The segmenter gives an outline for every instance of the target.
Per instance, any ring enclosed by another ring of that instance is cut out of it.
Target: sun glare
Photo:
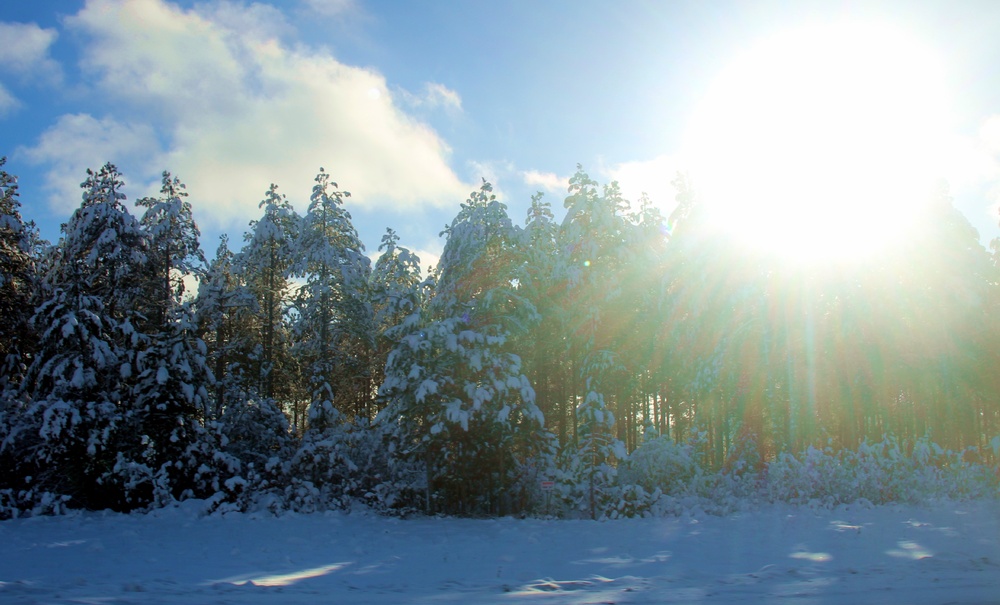
[[[697,110],[687,136],[693,159],[695,184],[720,229],[751,244],[796,260],[862,257],[905,236],[917,207],[926,201],[940,177],[948,123],[948,105],[942,67],[935,55],[915,40],[887,27],[839,24],[799,29],[769,38],[742,53],[721,73]]]

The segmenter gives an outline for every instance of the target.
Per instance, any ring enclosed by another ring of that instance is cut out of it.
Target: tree
[[[245,235],[246,243],[237,260],[240,272],[257,301],[259,312],[257,323],[261,332],[258,345],[252,354],[256,366],[254,370],[255,390],[265,399],[279,398],[279,394],[290,400],[292,385],[286,380],[293,375],[292,371],[279,372],[279,367],[289,363],[287,331],[284,316],[289,286],[289,277],[293,261],[294,243],[300,219],[284,195],[278,193],[277,186],[272,183],[266,195],[260,203],[265,212],[261,218],[251,223],[251,231]]]
[[[292,328],[296,336],[295,352],[306,370],[310,386],[311,405],[331,402],[346,415],[367,416],[373,390],[370,363],[374,345],[371,305],[368,292],[370,262],[343,203],[349,192],[342,192],[322,168],[316,178],[308,210],[303,218],[295,253],[295,274],[306,279],[295,298],[295,319]]]
[[[40,488],[72,496],[83,506],[117,506],[119,494],[103,492],[97,482],[110,469],[114,455],[112,446],[121,416],[121,407],[131,369],[137,335],[133,322],[142,268],[146,259],[146,239],[138,223],[124,207],[121,176],[114,166],[107,163],[99,172],[87,171],[82,204],[63,227],[63,237],[51,253],[31,324],[40,336],[37,354],[28,370],[24,387],[32,402],[24,415],[29,430],[22,431],[20,446],[36,462]]]
[[[525,505],[514,498],[525,487],[522,481],[531,460],[546,447],[548,440],[529,380],[521,371],[521,358],[509,349],[510,335],[528,326],[536,316],[534,308],[518,293],[514,279],[519,262],[516,231],[488,183],[472,194],[448,229],[435,292],[426,309],[409,316],[400,327],[401,340],[389,356],[380,394],[388,403],[378,420],[388,426],[394,456],[425,461],[429,508],[466,513],[504,510]]]
[[[236,271],[234,254],[228,249],[228,236],[222,235],[215,257],[209,265],[204,278],[199,285],[198,295],[194,302],[195,315],[201,338],[206,342],[208,350],[207,359],[215,377],[215,391],[212,395],[212,404],[206,415],[209,419],[218,420],[230,404],[248,400],[249,396],[244,373],[250,362],[248,354],[253,348],[251,331],[254,326],[253,317],[258,308],[256,300]]]
[[[197,336],[193,314],[188,305],[180,305],[171,309],[163,330],[147,340],[147,345],[135,355],[136,376],[131,391],[130,403],[121,414],[120,427],[115,441],[116,459],[114,467],[101,478],[104,485],[117,483],[123,493],[126,507],[140,507],[186,497],[209,497],[219,488],[207,476],[232,473],[238,465],[217,455],[222,446],[202,423],[209,406],[209,390],[215,380],[207,364],[205,343]]]
[[[64,230],[64,235],[56,250],[55,259],[50,268],[55,274],[47,277],[50,283],[69,281],[79,284],[85,292],[101,299],[108,314],[118,322],[133,318],[134,304],[142,298],[149,248],[147,236],[139,223],[124,205],[126,197],[122,191],[124,184],[121,174],[113,164],[107,163],[98,171],[87,170],[88,179],[80,185],[84,190],[82,205],[77,209]]]
[[[519,349],[525,351],[525,371],[535,389],[538,406],[545,416],[548,428],[558,434],[560,446],[565,446],[575,424],[572,417],[574,406],[570,392],[573,382],[573,367],[568,358],[567,324],[569,310],[560,304],[568,281],[559,271],[565,267],[560,261],[560,253],[557,238],[559,225],[555,222],[549,203],[543,201],[542,194],[538,192],[532,199],[522,236],[522,247],[525,257],[517,275],[518,290],[538,311],[538,320],[525,335]]]
[[[35,271],[35,259],[32,253],[32,239],[36,239],[32,225],[24,223],[21,216],[17,178],[0,169],[0,394],[19,388],[33,347],[28,322],[30,315],[30,303],[37,287],[37,277]],[[6,157],[0,157],[0,168],[6,163]]]
[[[190,202],[185,199],[188,195],[185,185],[165,170],[162,174],[161,198],[142,198],[135,203],[146,210],[140,221],[149,238],[148,260],[151,297],[147,307],[153,327],[163,325],[174,307],[181,302],[184,292],[184,276],[203,276],[205,259],[199,243],[200,232],[194,221]]]
[[[375,337],[372,367],[373,384],[382,385],[385,375],[385,367],[389,354],[396,344],[398,328],[425,303],[421,286],[420,258],[404,247],[398,246],[399,238],[391,228],[387,230],[378,249],[381,253],[376,262],[369,281]]]

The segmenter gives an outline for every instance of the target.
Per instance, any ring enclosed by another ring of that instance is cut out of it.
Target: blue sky
[[[875,23],[914,40],[940,61],[940,75],[926,86],[949,91],[947,161],[940,167],[958,204],[987,241],[998,235],[996,207],[1000,197],[1000,92],[993,60],[1000,55],[1000,3],[943,2],[857,3],[775,2],[407,1],[315,0],[275,2],[130,0],[4,2],[0,12],[0,155],[8,156],[7,170],[20,177],[23,211],[51,241],[78,203],[85,170],[111,160],[124,171],[130,200],[157,192],[160,172],[167,168],[187,184],[206,252],[213,255],[219,233],[228,232],[236,248],[271,181],[303,212],[320,165],[354,196],[346,202],[370,254],[375,252],[386,226],[398,230],[404,243],[432,262],[443,246],[438,235],[483,176],[494,182],[515,221],[522,223],[532,192],[543,191],[560,217],[566,179],[580,162],[600,182],[618,179],[631,200],[644,190],[667,212],[672,206],[674,173],[691,168],[690,125],[704,110],[722,73],[761,43],[802,27],[829,22]],[[738,91],[718,111],[740,115]],[[714,143],[724,147],[737,134],[730,132]],[[750,142],[746,160],[751,169],[756,143]]]

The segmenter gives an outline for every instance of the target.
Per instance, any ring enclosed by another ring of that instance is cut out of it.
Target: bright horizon
[[[128,1],[92,0],[88,2],[20,3],[0,13],[0,37],[13,42],[0,51],[0,119],[6,128],[8,171],[19,176],[25,217],[35,221],[50,241],[79,202],[84,171],[111,160],[124,172],[129,201],[157,192],[164,168],[186,182],[206,253],[212,255],[222,232],[237,246],[271,181],[303,212],[319,165],[353,196],[346,203],[370,255],[389,226],[430,265],[444,246],[438,234],[483,177],[492,182],[514,221],[522,225],[532,192],[543,191],[560,219],[567,179],[578,162],[599,181],[618,180],[631,202],[645,191],[667,215],[674,205],[672,181],[677,171],[690,171],[705,199],[715,198],[721,225],[775,250],[798,257],[863,255],[873,241],[885,245],[907,233],[908,210],[940,179],[947,180],[956,205],[979,231],[984,243],[999,235],[996,210],[1000,188],[1000,88],[981,76],[1000,46],[987,32],[1000,23],[1000,11],[990,3],[910,5],[896,2],[847,12],[808,2],[791,11],[761,3],[687,4],[511,3],[500,10],[485,3],[439,6],[334,0],[279,3]]]

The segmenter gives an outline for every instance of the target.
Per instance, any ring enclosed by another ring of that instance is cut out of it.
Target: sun
[[[940,180],[948,136],[949,106],[941,61],[930,49],[903,33],[887,26],[843,23],[802,28],[769,37],[743,52],[720,74],[696,110],[686,137],[692,160],[695,185],[715,223],[723,232],[744,242],[792,260],[862,258],[905,237],[918,211]]]

